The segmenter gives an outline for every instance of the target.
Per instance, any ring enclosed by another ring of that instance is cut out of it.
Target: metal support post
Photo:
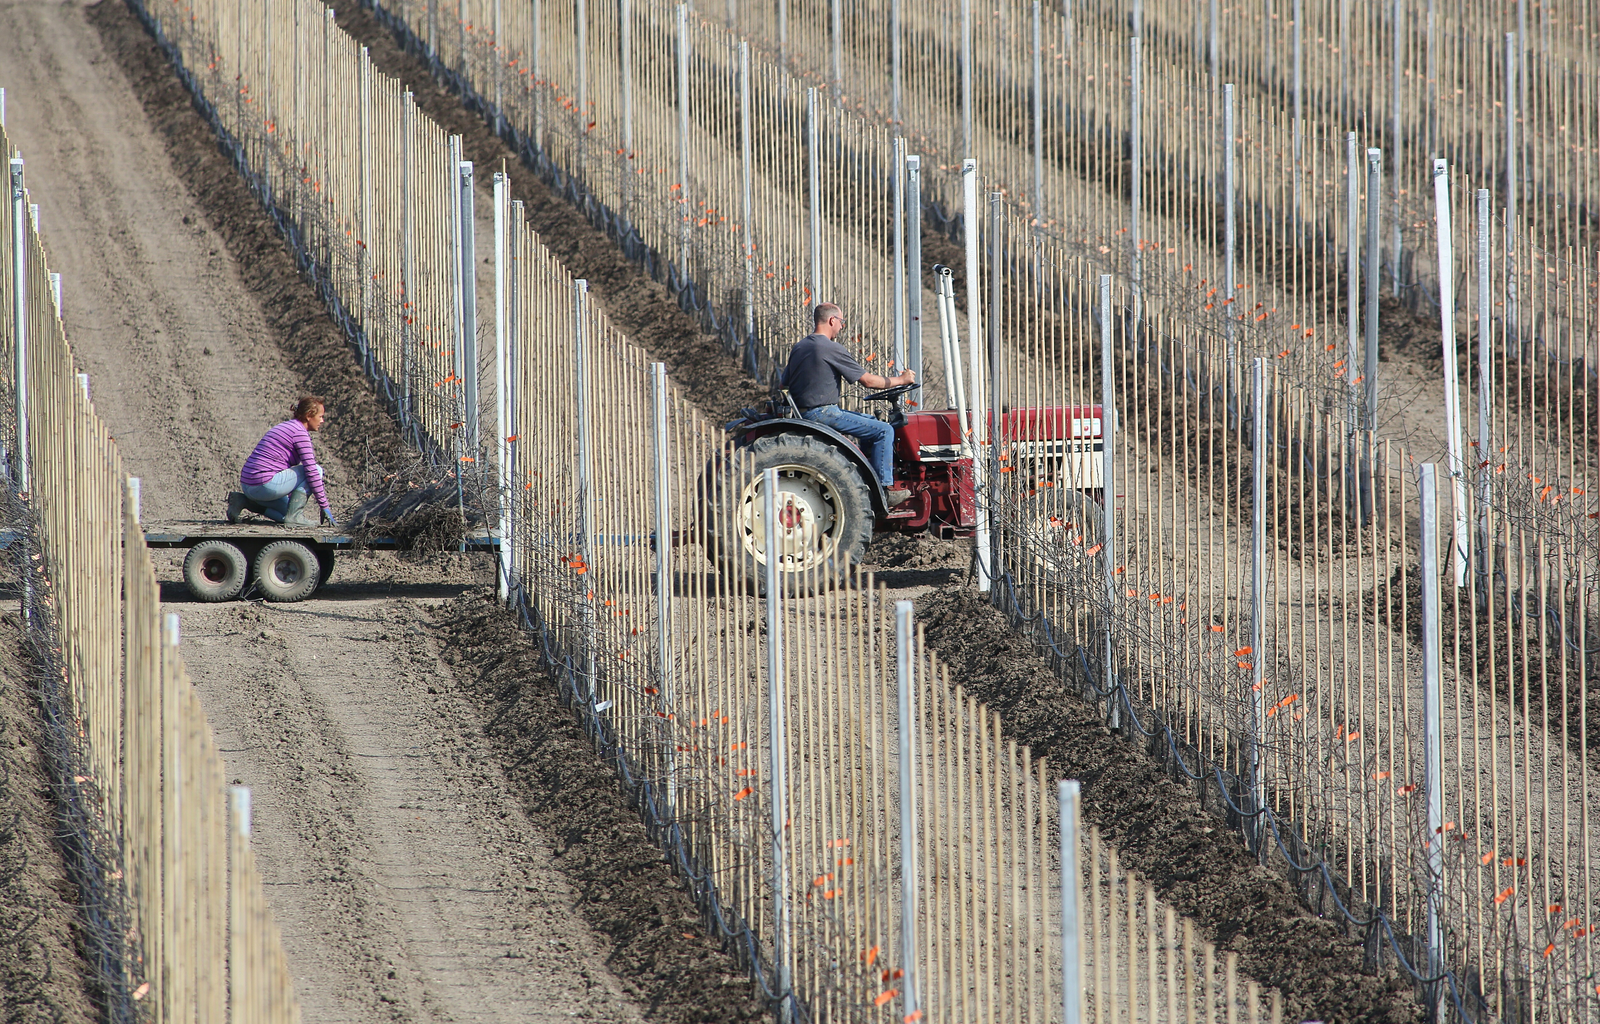
[[[897,669],[897,692],[899,804],[901,903],[900,939],[903,969],[902,990],[903,1019],[917,1021],[919,1012],[917,923],[919,912],[920,877],[917,846],[919,836],[916,777],[915,653],[913,647],[915,631],[913,603],[909,599],[895,602]]]
[[[822,302],[820,262],[821,258],[820,195],[819,135],[817,94],[815,87],[808,87],[806,97],[807,168],[808,258],[810,275],[809,290],[812,305]]]
[[[763,472],[764,567],[767,649],[770,796],[772,841],[772,884],[774,921],[773,958],[777,973],[780,1024],[789,1024],[793,1015],[789,957],[790,910],[787,856],[786,759],[786,718],[787,706],[783,655],[784,635],[779,574],[777,567],[777,507],[778,475],[774,468]]]
[[[230,1024],[248,1024],[249,1017],[244,1000],[237,995],[255,988],[247,975],[249,959],[244,954],[247,930],[251,922],[247,922],[241,898],[245,885],[242,875],[245,853],[249,847],[252,828],[251,789],[243,786],[230,786],[228,791],[230,815],[230,849],[228,859],[229,882],[228,891],[228,981],[231,989],[236,995],[230,999]]]
[[[972,80],[972,23],[971,0],[961,0],[961,102],[963,133],[963,145],[962,154],[965,159],[973,159]]]
[[[1479,467],[1478,506],[1477,510],[1480,551],[1480,571],[1485,574],[1483,582],[1486,587],[1492,583],[1493,566],[1490,560],[1492,548],[1490,543],[1488,514],[1492,473],[1490,465],[1492,409],[1492,328],[1490,234],[1491,230],[1490,191],[1481,188],[1476,195],[1476,261],[1478,381],[1478,449],[1475,461]]]
[[[593,524],[591,455],[589,430],[590,416],[587,391],[588,381],[588,334],[587,330],[588,282],[584,278],[573,282],[573,320],[575,371],[574,378],[576,442],[577,503],[579,511],[580,536],[577,553],[585,566],[592,563]],[[594,610],[592,596],[584,600],[582,611],[584,624],[583,643],[586,661],[586,699],[592,702],[595,697],[595,653],[593,639]]]
[[[1376,414],[1379,344],[1379,304],[1381,281],[1381,252],[1380,219],[1383,171],[1383,150],[1374,148],[1367,150],[1366,246],[1365,297],[1365,346],[1362,376],[1365,389],[1365,414],[1362,424],[1367,431],[1376,431]]]
[[[742,208],[742,244],[745,266],[745,344],[750,355],[750,371],[755,372],[754,358],[756,265],[752,223],[753,213],[753,163],[752,98],[750,78],[750,58],[748,41],[740,40],[739,47],[740,131]]]
[[[403,426],[415,435],[416,427],[412,396],[413,389],[412,370],[415,342],[416,299],[414,253],[414,193],[412,172],[416,111],[412,93],[407,90],[402,101],[401,163],[402,265],[402,311],[401,322],[402,344],[402,380],[400,386],[401,421]]]
[[[891,0],[890,20],[891,56],[891,128],[894,135],[899,136],[903,134],[902,99],[902,0]]]
[[[987,594],[991,589],[992,579],[989,520],[988,468],[980,447],[991,441],[992,434],[987,425],[984,376],[985,348],[982,324],[979,246],[980,224],[977,202],[977,161],[969,159],[963,162],[962,183],[968,330],[968,389],[973,451],[973,478],[976,503],[976,529],[974,541],[978,592]]]
[[[920,157],[907,154],[905,165],[905,221],[906,255],[907,359],[920,380],[923,376],[922,316],[923,300],[921,233],[921,200]]]
[[[1454,486],[1456,516],[1452,560],[1457,588],[1465,584],[1469,545],[1465,466],[1462,450],[1462,430],[1455,331],[1454,279],[1448,162],[1436,158],[1433,169],[1439,268],[1439,293],[1445,398],[1445,425],[1449,472]]]
[[[588,29],[587,0],[575,0],[575,65],[576,85],[575,96],[579,118],[578,131],[580,139],[587,139],[586,127],[590,120],[587,74]]]
[[[509,600],[512,566],[507,541],[511,494],[508,399],[511,388],[507,378],[507,349],[509,338],[507,319],[507,207],[509,196],[509,180],[505,172],[495,172],[493,176],[495,337],[495,397],[496,431],[495,439],[498,518],[498,532],[501,539],[497,594],[501,601]]]
[[[679,2],[676,14],[677,42],[676,55],[677,71],[678,167],[681,243],[679,270],[684,283],[689,279],[690,271],[692,208],[689,197],[690,131],[690,39],[687,3]]]
[[[1004,407],[1004,381],[1000,356],[1002,323],[1002,293],[1003,261],[1006,257],[1002,232],[1004,208],[1004,193],[991,191],[988,195],[989,204],[988,261],[989,276],[988,285],[987,393],[988,453],[987,500],[984,505],[989,509],[988,523],[992,526],[994,521],[993,508],[999,499],[1002,478],[1000,459],[1009,441],[1003,429],[1001,411]],[[990,535],[989,564],[994,565],[993,539]]]
[[[26,215],[27,196],[24,184],[24,162],[19,154],[10,159],[10,177],[12,212],[12,283],[13,391],[15,411],[15,460],[12,467],[15,486],[25,497],[30,490],[28,397],[27,276],[29,262]]]
[[[1084,994],[1081,981],[1082,971],[1080,902],[1082,887],[1081,869],[1079,865],[1080,783],[1076,780],[1060,780],[1058,784],[1058,809],[1059,821],[1062,913],[1061,925],[1063,1024],[1081,1024]]]
[[[1101,348],[1101,404],[1103,527],[1102,553],[1104,568],[1106,606],[1103,615],[1104,629],[1104,684],[1107,690],[1107,718],[1110,728],[1117,729],[1120,723],[1120,707],[1117,701],[1113,663],[1113,641],[1112,620],[1116,603],[1115,579],[1116,491],[1115,438],[1117,423],[1114,386],[1111,293],[1111,275],[1101,274],[1099,280],[1099,305]]]
[[[903,371],[907,365],[907,311],[905,247],[905,139],[897,134],[891,141],[892,158],[893,242],[893,286],[892,299],[893,321],[893,366],[896,371]]]
[[[843,106],[842,75],[842,0],[830,0],[831,86],[835,105]]]
[[[1425,784],[1427,800],[1427,934],[1430,976],[1439,974],[1443,966],[1443,945],[1441,916],[1443,900],[1443,849],[1442,734],[1443,730],[1440,573],[1438,553],[1436,465],[1430,463],[1421,466],[1421,557],[1423,676],[1424,692]],[[1433,994],[1440,1021],[1443,1017],[1444,988],[1440,985]]]
[[[500,394],[506,405],[508,426],[513,432],[507,439],[507,476],[512,483],[508,496],[511,513],[506,524],[502,547],[506,552],[506,563],[510,566],[511,598],[516,599],[519,583],[518,564],[519,539],[517,528],[516,504],[521,491],[516,487],[519,447],[520,398],[519,383],[521,379],[517,339],[521,337],[520,320],[522,313],[522,274],[508,272],[506,332],[508,340],[506,355],[508,387]],[[507,241],[508,249],[508,270],[520,265],[520,254],[523,250],[522,236],[526,223],[523,202],[513,199],[509,204]]]
[[[1266,492],[1267,456],[1265,359],[1258,357],[1253,361],[1252,384],[1252,549],[1251,666],[1253,702],[1252,742],[1250,755],[1252,797],[1255,811],[1260,812],[1266,805],[1262,750],[1266,720],[1264,686],[1266,577]],[[1255,822],[1256,855],[1260,860],[1265,858],[1268,830],[1264,814],[1258,813]]]
[[[542,0],[531,0],[529,11],[530,24],[529,83],[531,93],[531,132],[535,148],[542,151],[543,125],[543,90],[539,87],[543,80],[542,53]]]
[[[460,329],[461,347],[459,359],[464,414],[465,448],[469,454],[476,454],[480,446],[477,341],[477,275],[474,185],[474,164],[470,161],[459,161],[458,166],[458,179],[460,247],[459,286],[461,299],[460,312]]]
[[[777,18],[780,59],[780,64],[786,67],[788,63],[788,39],[787,12],[788,0],[777,0]]]
[[[1133,328],[1135,345],[1138,340],[1142,316],[1142,244],[1140,240],[1140,218],[1142,174],[1141,112],[1142,88],[1141,70],[1142,66],[1141,40],[1135,35],[1130,41],[1130,144],[1131,156],[1130,179],[1129,224],[1131,251],[1131,277],[1133,304]]]
[[[655,520],[656,592],[660,703],[664,713],[670,716],[675,708],[675,658],[672,623],[673,586],[672,555],[672,521],[670,491],[670,454],[667,375],[665,364],[651,363],[653,406],[652,428],[655,470],[654,516]],[[669,736],[663,747],[667,764],[667,805],[669,815],[675,818],[678,783],[674,747]],[[666,729],[671,730],[673,718],[658,719]]]
[[[619,97],[621,110],[623,154],[622,165],[625,171],[630,170],[634,155],[632,77],[633,41],[631,10],[631,0],[618,0],[619,34]],[[630,184],[625,192],[631,192],[633,176],[630,172],[626,177]]]
[[[370,336],[373,325],[372,307],[373,303],[372,269],[372,210],[373,186],[371,110],[371,59],[368,47],[361,47],[359,79],[359,138],[358,142],[359,180],[357,268],[360,281],[358,315],[362,330],[359,335],[364,368],[370,372]]]
[[[1223,180],[1224,230],[1224,300],[1230,300],[1236,296],[1236,252],[1235,163],[1234,84],[1224,84],[1223,89]],[[1230,422],[1236,422],[1238,394],[1238,363],[1232,306],[1226,302],[1218,305],[1226,321],[1227,391]]]
[[[1517,100],[1518,91],[1516,70],[1518,61],[1515,33],[1507,33],[1505,37],[1505,94],[1504,98],[1505,170],[1506,208],[1514,221],[1518,210],[1518,172],[1516,156],[1516,124],[1518,115]]]
[[[1292,0],[1292,115],[1294,124],[1293,155],[1297,171],[1302,157],[1303,77],[1303,34],[1302,30],[1303,12],[1303,0]]]
[[[1347,132],[1346,137],[1346,199],[1347,349],[1345,363],[1345,379],[1352,389],[1358,376],[1359,354],[1359,310],[1361,301],[1360,230],[1360,189],[1362,178],[1361,149],[1358,145],[1356,132]],[[1347,421],[1352,429],[1356,420],[1353,413],[1354,393],[1347,395],[1348,408]]]
[[[506,63],[503,51],[504,30],[503,13],[503,0],[494,0],[492,16],[493,45],[491,59],[493,63],[493,106],[495,130],[497,135],[503,134],[505,122],[504,113],[504,95],[503,80]]]
[[[49,278],[56,316],[58,320],[62,319],[63,312],[62,307],[62,275],[57,272],[50,272]]]
[[[1044,218],[1043,193],[1043,110],[1041,4],[1040,0],[1033,0],[1031,26],[1032,33],[1031,40],[1032,81],[1031,102],[1033,169],[1032,219],[1035,225],[1042,225]]]
[[[1394,0],[1392,22],[1395,34],[1393,49],[1394,63],[1392,73],[1393,94],[1389,140],[1391,161],[1395,169],[1392,199],[1394,209],[1392,239],[1391,294],[1398,299],[1401,292],[1400,273],[1402,240],[1401,235],[1402,212],[1401,191],[1403,149],[1400,126],[1400,103],[1402,76],[1400,27],[1403,23],[1403,0]]]

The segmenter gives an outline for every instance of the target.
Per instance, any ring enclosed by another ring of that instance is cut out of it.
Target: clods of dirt
[[[518,153],[492,132],[488,124],[433,78],[421,58],[405,51],[372,11],[355,0],[330,1],[338,26],[368,48],[375,69],[401,80],[424,113],[448,133],[461,135],[463,156],[482,168],[502,168],[509,174],[512,198],[523,202],[528,224],[572,275],[589,281],[590,293],[612,323],[657,361],[665,362],[669,376],[686,397],[716,423],[732,419],[740,408],[765,402],[768,393],[722,347],[717,338],[703,331],[694,316],[682,310],[667,288],[630,260],[610,238],[520,160]],[[803,318],[797,308],[797,328]]]
[[[0,625],[0,1018],[7,1021],[48,1020],[62,1022],[90,1022],[102,1018],[95,1006],[88,966],[79,953],[79,900],[54,836],[60,831],[40,725],[40,707],[28,689],[28,665],[14,616],[8,614]]]
[[[952,679],[1000,714],[1005,734],[1030,747],[1035,756],[1047,758],[1055,775],[1083,782],[1083,814],[1119,851],[1123,864],[1152,881],[1162,899],[1197,922],[1222,949],[1239,953],[1241,971],[1284,993],[1286,1020],[1312,1019],[1373,1024],[1422,1020],[1424,1015],[1408,983],[1391,974],[1376,976],[1363,972],[1361,938],[1307,910],[1286,880],[1258,864],[1216,815],[1202,806],[1194,790],[1176,783],[1138,747],[1105,727],[1100,708],[1087,703],[1057,675],[1039,652],[971,589],[957,584],[929,594],[918,607],[928,646],[950,668]]]
[[[584,919],[613,943],[609,966],[647,1001],[650,1019],[661,1024],[743,1024],[765,1019],[767,1010],[753,981],[709,935],[700,914],[607,767],[571,711],[560,703],[557,687],[543,669],[538,642],[518,626],[508,613],[484,599],[463,598],[434,610],[434,622],[445,662],[454,666],[457,679],[478,703],[485,729],[529,818],[560,841],[556,863],[578,890]]]

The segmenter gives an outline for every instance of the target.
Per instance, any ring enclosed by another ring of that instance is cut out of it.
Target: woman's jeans
[[[265,483],[253,485],[242,485],[241,489],[247,498],[262,506],[263,514],[274,521],[282,522],[287,514],[291,495],[296,491],[310,493],[307,470],[304,465],[296,465],[279,472]]]
[[[865,415],[845,410],[835,404],[805,409],[801,414],[803,418],[823,424],[857,439],[883,486],[888,489],[893,486],[893,459],[894,429],[890,424]]]

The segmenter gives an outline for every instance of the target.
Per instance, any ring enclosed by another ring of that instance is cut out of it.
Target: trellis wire
[[[591,728],[614,748],[681,868],[714,897],[705,904],[759,966],[763,953],[739,922],[771,935],[773,900],[781,895],[795,910],[794,1005],[812,1016],[856,1019],[892,1013],[892,944],[895,763],[884,739],[892,727],[886,649],[893,626],[886,599],[865,578],[810,598],[777,594],[792,709],[788,833],[775,837],[812,882],[796,875],[793,893],[773,894],[763,865],[771,834],[761,834],[760,749],[772,742],[763,710],[762,639],[752,631],[757,600],[739,562],[712,579],[694,562],[704,554],[673,545],[675,596],[669,609],[653,608],[655,558],[650,542],[676,525],[655,521],[654,473],[665,468],[674,512],[687,527],[704,499],[741,478],[743,456],[726,451],[720,434],[673,394],[665,407],[670,467],[653,467],[619,454],[654,450],[647,417],[595,417],[583,427],[593,454],[582,482],[571,462],[525,455],[570,448],[580,403],[645,409],[653,387],[643,355],[620,336],[532,235],[513,210],[507,224],[509,363],[516,378],[500,391],[508,401],[515,564],[511,586],[570,699],[582,705]],[[981,1004],[990,1018],[1022,1019],[1026,1006],[1055,1004],[1047,990],[1054,963],[1028,939],[1048,934],[1049,822],[1048,773],[1002,737],[993,715],[952,687],[928,658],[919,673],[942,684],[926,688],[927,754],[919,758],[921,819],[943,823],[918,837],[925,878],[921,975],[930,978],[929,1007]],[[1204,997],[1216,1010],[1260,1019],[1259,994],[1205,974]],[[1118,943],[1107,955],[1144,961],[1152,972],[1177,970],[1155,944]],[[683,695],[667,706],[653,646],[670,652]],[[953,863],[946,855],[974,821],[982,821],[984,844],[968,843]],[[679,787],[676,816],[668,817],[656,796],[669,774]],[[372,356],[381,377],[409,354],[391,347]],[[202,53],[212,26],[195,17],[186,46]],[[650,634],[661,619],[669,624],[671,647]],[[204,98],[205,80],[189,75],[190,86]],[[330,181],[330,205],[348,201]],[[303,257],[308,238],[289,231]],[[578,339],[583,339],[583,374],[577,373]]]
[[[62,326],[45,253],[31,217],[18,224],[8,203],[0,218],[7,240],[20,234],[24,246],[5,245],[5,268],[19,270],[27,286],[0,288],[0,310],[8,324],[27,323],[26,332],[7,332],[2,355],[8,366],[19,353],[28,373],[9,375],[4,400],[27,417],[11,419],[6,430],[9,537],[28,585],[23,591],[25,637],[49,673],[42,690],[65,820],[72,823],[76,878],[83,898],[87,939],[110,1020],[209,1020],[295,1022],[299,1016],[278,933],[266,910],[260,879],[249,868],[247,844],[228,825],[222,761],[181,659],[178,615],[162,613],[158,585],[139,522],[137,481],[124,476],[116,442],[94,411]],[[16,473],[25,453],[31,476],[25,492]],[[0,148],[14,153],[12,141],[0,126]]]

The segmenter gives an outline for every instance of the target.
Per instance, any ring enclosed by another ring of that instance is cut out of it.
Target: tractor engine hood
[[[1013,443],[1063,441],[1098,441],[1102,434],[1101,407],[1097,405],[1028,408],[1006,411],[1001,414],[1000,434],[1001,440]],[[917,461],[950,461],[960,457],[961,442],[958,413],[954,410],[934,410],[908,413],[902,433],[905,456]],[[1049,447],[1067,449],[1066,444]]]

